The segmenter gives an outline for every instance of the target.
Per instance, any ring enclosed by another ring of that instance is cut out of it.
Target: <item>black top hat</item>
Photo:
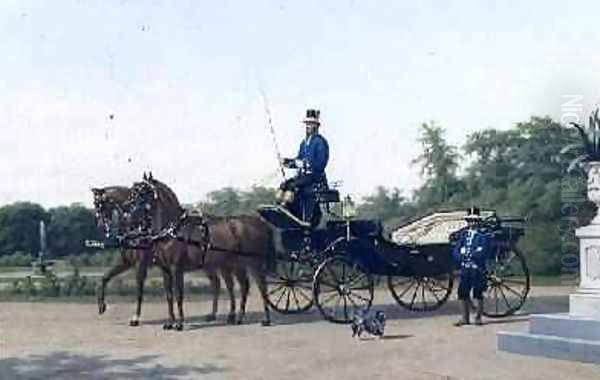
[[[480,210],[478,207],[472,206],[467,210],[467,214],[465,217],[466,220],[479,220],[481,219]]]
[[[320,125],[319,116],[320,118],[320,111],[315,109],[308,109],[306,112],[306,116],[303,120],[304,123],[314,123]]]

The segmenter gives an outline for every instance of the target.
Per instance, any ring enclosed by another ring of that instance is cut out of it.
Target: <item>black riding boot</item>
[[[476,308],[475,325],[482,325],[482,317],[484,304],[484,300],[482,299],[478,299],[477,301]]]
[[[461,326],[470,324],[470,301],[468,300],[459,300],[460,304],[462,313],[462,316],[460,320],[454,323],[454,326],[460,327]]]

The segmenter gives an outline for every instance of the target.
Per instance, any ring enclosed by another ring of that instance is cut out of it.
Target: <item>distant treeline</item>
[[[444,128],[432,122],[422,124],[420,141],[422,153],[409,164],[418,166],[424,181],[423,185],[411,194],[404,194],[400,189],[379,187],[371,194],[360,200],[358,209],[361,217],[381,220],[389,230],[403,222],[439,209],[465,208],[474,205],[484,208],[496,209],[500,215],[518,215],[527,217],[529,223],[526,235],[522,240],[522,248],[526,252],[531,269],[536,273],[555,274],[561,271],[561,238],[565,238],[564,220],[573,228],[573,214],[577,225],[585,223],[595,211],[595,206],[588,202],[579,203],[576,213],[565,211],[561,204],[561,191],[567,182],[571,198],[575,195],[583,199],[585,195],[585,175],[581,171],[570,174],[564,172],[571,158],[561,156],[560,151],[565,145],[577,141],[574,132],[546,117],[532,117],[529,121],[517,123],[509,130],[486,129],[470,134],[462,146],[458,147],[446,143]],[[48,247],[53,257],[88,254],[93,251],[84,247],[84,240],[101,238],[95,224],[93,211],[78,204],[46,210],[38,204],[20,202],[0,207],[0,256],[16,253],[35,254],[39,251],[39,221],[43,219],[48,227]],[[259,205],[274,202],[275,189],[259,187],[244,191],[228,187],[208,193],[206,200],[193,205],[210,214],[225,216],[252,213]]]

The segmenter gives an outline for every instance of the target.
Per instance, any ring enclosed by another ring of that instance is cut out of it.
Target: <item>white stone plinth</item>
[[[600,319],[600,224],[593,224],[577,229],[576,235],[580,240],[580,284],[577,293],[570,295],[570,314],[574,316],[590,317]]]
[[[570,295],[569,304],[569,315],[576,317],[587,317],[596,319],[600,321],[600,295],[596,294],[590,294],[576,293]]]
[[[580,283],[576,293],[569,295],[569,314],[533,315],[529,320],[529,332],[498,332],[498,350],[527,355],[542,356],[559,359],[596,363],[600,364],[600,223],[600,217],[597,216],[592,224],[576,230],[576,235],[580,240]],[[594,201],[600,201],[600,187],[595,190]],[[600,176],[600,170],[594,172]]]

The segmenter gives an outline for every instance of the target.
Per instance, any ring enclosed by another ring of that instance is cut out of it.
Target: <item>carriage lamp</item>
[[[349,195],[347,195],[344,199],[342,205],[342,209],[343,217],[346,219],[350,219],[354,218],[357,214],[356,206]]]

